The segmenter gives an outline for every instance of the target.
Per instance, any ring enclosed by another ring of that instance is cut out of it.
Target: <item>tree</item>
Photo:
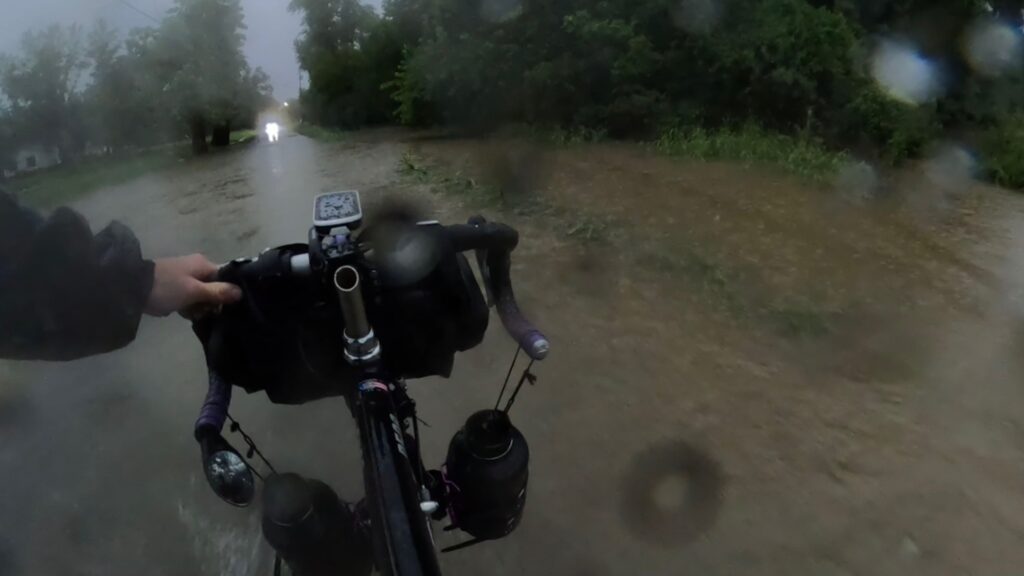
[[[20,55],[0,57],[0,87],[10,103],[10,109],[24,140],[58,149],[63,159],[71,159],[80,152],[85,143],[85,129],[80,110],[81,103],[77,89],[87,65],[84,55],[82,33],[77,25],[66,27],[53,25],[43,30],[26,33],[22,38]]]
[[[87,37],[86,54],[91,64],[92,83],[84,92],[85,108],[89,121],[89,131],[93,144],[109,149],[127,146],[140,127],[133,122],[134,118],[130,100],[134,89],[132,77],[126,68],[117,34],[105,21],[101,19]]]
[[[245,27],[243,13],[239,0],[176,0],[175,5],[161,24],[153,47],[156,64],[166,78],[163,100],[171,107],[179,121],[187,126],[196,154],[207,150],[206,136],[211,128],[214,132],[213,145],[228,146],[231,127],[241,119],[240,103],[253,97],[252,90],[267,90],[265,76],[251,71],[242,53]]]
[[[390,121],[393,109],[382,86],[394,78],[395,71],[402,59],[402,45],[397,27],[389,20],[380,18],[370,7],[355,0],[292,0],[289,9],[303,13],[303,33],[295,43],[300,66],[310,74],[310,88],[302,94],[302,108],[307,119],[321,124],[349,127]]]
[[[9,110],[0,107],[0,178],[2,178],[4,171],[15,167],[15,156],[18,144],[15,135],[12,117]]]

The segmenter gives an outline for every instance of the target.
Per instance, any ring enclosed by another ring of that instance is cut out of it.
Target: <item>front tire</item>
[[[419,488],[403,438],[404,434],[390,402],[390,395],[372,393],[359,398],[360,432],[362,436],[367,511],[370,517],[375,562],[378,572],[384,576],[441,576],[428,519],[419,507]]]

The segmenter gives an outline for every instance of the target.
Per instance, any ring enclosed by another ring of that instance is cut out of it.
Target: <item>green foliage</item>
[[[534,136],[555,145],[564,147],[602,141],[607,139],[608,135],[606,131],[602,129],[593,129],[585,127],[575,127],[567,129],[557,128],[535,131]]]
[[[173,111],[177,119],[190,130],[197,151],[202,151],[207,124],[219,129],[226,141],[232,127],[243,123],[251,126],[256,113],[270,98],[269,78],[261,70],[251,71],[242,52],[245,36],[244,14],[239,0],[176,0],[175,5],[161,23],[150,55],[164,79],[163,104]],[[215,145],[218,132],[214,130]]]
[[[0,56],[0,90],[10,109],[4,114],[14,136],[0,148],[16,149],[27,144],[58,148],[64,160],[73,160],[86,151],[109,152],[175,141],[190,131],[199,151],[205,148],[209,127],[224,135],[226,145],[231,127],[251,127],[258,112],[272,100],[269,79],[261,69],[251,70],[242,53],[245,25],[239,0],[178,0],[156,28],[135,29],[124,37],[101,20],[86,37],[77,26],[54,26],[24,35],[18,55]]]
[[[990,178],[999,185],[1018,189],[1024,189],[1024,113],[1017,113],[1005,118],[1002,123],[989,131],[985,136],[982,148],[984,153],[983,164]]]
[[[260,136],[259,132],[253,129],[246,129],[244,130],[238,130],[230,132],[230,142],[233,144],[245,144],[252,143],[258,140]]]
[[[584,133],[619,138],[659,139],[663,148],[698,156],[729,157],[776,164],[813,178],[824,178],[842,155],[825,150],[845,150],[892,165],[917,156],[946,129],[989,128],[1024,108],[1023,73],[992,80],[972,72],[961,50],[966,27],[987,12],[1020,23],[1020,0],[986,3],[976,0],[883,0],[876,2],[789,0],[735,0],[710,3],[715,17],[704,17],[686,12],[706,3],[669,0],[525,0],[518,2],[471,0],[387,0],[382,18],[364,16],[356,0],[293,0],[293,6],[304,12],[307,31],[300,43],[300,55],[321,52],[341,56],[325,65],[312,56],[302,61],[311,76],[312,119],[345,125],[382,121],[378,87],[391,99],[391,117],[408,126],[441,123],[475,131],[488,131],[507,124],[528,124],[568,141],[585,140]],[[949,69],[950,89],[934,101],[912,107],[883,94],[868,73],[871,52],[877,37],[905,37]],[[389,49],[372,53],[370,40],[379,37]],[[370,77],[384,66],[387,74]]]
[[[711,131],[700,128],[687,129],[671,128],[662,133],[656,144],[657,148],[664,153],[679,155],[705,160],[730,160],[779,166],[790,172],[812,180],[825,181],[833,177],[846,159],[844,154],[830,151],[821,144],[807,137],[792,136],[766,131],[752,124],[748,124],[737,130],[726,129]]]
[[[16,167],[15,156],[18,144],[16,137],[13,119],[9,110],[0,108],[0,178],[3,178],[3,170],[10,170]]]
[[[428,166],[424,159],[410,152],[404,152],[399,163],[399,171],[405,176],[418,183],[428,185],[433,192],[458,197],[462,200],[467,200],[481,206],[495,206],[501,204],[503,199],[499,190],[495,187],[481,184],[476,180],[468,177],[459,172],[451,173]]]
[[[85,144],[84,126],[81,120],[81,98],[76,89],[88,65],[84,55],[82,31],[76,26],[64,27],[54,25],[39,31],[30,31],[21,38],[21,54],[0,56],[0,88],[9,103],[9,111],[14,133],[19,135],[20,144],[40,145],[60,149],[63,157],[73,157]]]
[[[394,115],[401,124],[409,126],[429,124],[433,118],[425,87],[418,77],[410,69],[410,58],[414,57],[410,51],[406,51],[396,71],[393,79],[383,84],[381,89],[386,90],[397,105]]]
[[[831,111],[841,105],[855,81],[852,56],[858,41],[851,25],[838,14],[827,9],[814,7],[803,0],[768,0],[740,3],[728,23],[729,33],[717,34],[708,39],[708,57],[713,64],[707,69],[693,73],[709,76],[704,80],[712,89],[700,95],[701,101],[719,117],[736,119],[736,110],[743,110],[761,123],[777,129],[788,130],[805,125],[809,117],[830,120]]]
[[[918,155],[930,141],[937,136],[940,128],[932,109],[927,106],[917,107],[888,98],[872,85],[866,85],[847,105],[841,116],[843,134],[847,141],[870,145],[884,162],[893,165]]]
[[[393,109],[387,86],[402,62],[403,49],[395,22],[380,19],[371,8],[355,0],[292,0],[290,8],[303,13],[304,31],[296,43],[300,64],[310,74],[310,87],[300,97],[305,120],[332,127],[350,127],[387,122],[392,119]]]

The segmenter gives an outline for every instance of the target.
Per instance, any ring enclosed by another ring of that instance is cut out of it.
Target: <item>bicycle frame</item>
[[[427,519],[420,504],[430,499],[423,483],[424,468],[419,456],[418,438],[411,438],[412,451],[407,441],[406,422],[411,419],[415,423],[415,405],[405,393],[403,382],[374,378],[380,355],[380,345],[367,318],[361,292],[359,270],[346,264],[336,271],[334,282],[345,321],[345,357],[351,365],[365,367],[365,379],[358,385],[354,413],[359,429],[364,462],[364,481],[367,492],[367,503],[373,525],[374,555],[378,570],[385,574],[393,570],[392,576],[440,576],[433,539]]]
[[[367,492],[367,504],[373,525],[374,555],[378,570],[391,576],[441,576],[428,517],[420,507],[426,489],[422,482],[424,469],[419,454],[418,438],[408,436],[406,421],[415,418],[415,408],[400,382],[386,383],[381,380],[369,379],[359,385],[353,409],[359,427],[364,463],[364,481]]]

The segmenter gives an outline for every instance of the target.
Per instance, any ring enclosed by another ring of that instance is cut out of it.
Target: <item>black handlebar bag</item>
[[[232,263],[222,268],[219,279],[241,286],[244,299],[196,322],[194,328],[204,347],[209,367],[231,383],[251,392],[265,391],[271,401],[280,404],[300,404],[331,396],[347,395],[358,384],[363,372],[344,361],[344,323],[332,284],[323,278],[299,278],[289,273],[291,256],[308,253],[307,245],[292,245],[266,251],[254,261]],[[439,232],[431,238],[435,257],[429,258],[429,267],[412,276],[392,273],[366,258],[360,267],[367,314],[382,347],[382,363],[385,375],[395,378],[450,377],[456,352],[470,350],[482,341],[487,328],[489,312],[478,283],[465,257],[452,249]]]

